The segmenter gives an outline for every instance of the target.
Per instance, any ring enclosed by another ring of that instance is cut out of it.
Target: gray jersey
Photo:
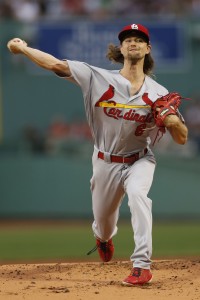
[[[150,136],[154,136],[158,130],[154,122],[151,112],[151,108],[147,106],[142,97],[144,93],[148,93],[148,97],[154,102],[159,97],[167,94],[168,90],[159,84],[149,76],[145,76],[145,80],[139,92],[133,96],[130,95],[131,83],[119,73],[119,70],[107,70],[92,66],[82,62],[68,60],[68,62],[72,75],[69,79],[77,83],[80,87],[83,94],[87,119],[94,139],[94,143],[96,148],[102,151],[119,155],[124,155],[140,151],[149,145],[150,141]]]

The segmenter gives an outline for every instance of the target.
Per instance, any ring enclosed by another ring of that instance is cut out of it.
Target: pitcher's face
[[[138,36],[131,36],[124,39],[124,40],[121,45],[120,49],[122,54],[123,55],[125,60],[129,60],[134,61],[137,59],[139,60],[144,59],[145,55],[150,53],[151,49],[151,45],[146,42],[142,37]]]

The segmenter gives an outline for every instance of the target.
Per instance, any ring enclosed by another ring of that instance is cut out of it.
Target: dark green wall
[[[27,218],[32,217],[36,218],[40,217],[49,218],[62,218],[67,219],[75,217],[92,217],[90,189],[90,185],[89,181],[92,173],[90,158],[81,159],[76,156],[55,158],[24,156],[0,158],[0,217],[4,218],[9,217],[20,217]],[[155,218],[184,218],[197,219],[200,215],[200,203],[199,199],[200,179],[200,159],[175,158],[169,157],[170,158],[159,157],[153,185],[150,193],[150,197],[153,201],[153,214]],[[129,216],[129,212],[126,198],[121,208],[121,217],[125,217]]]

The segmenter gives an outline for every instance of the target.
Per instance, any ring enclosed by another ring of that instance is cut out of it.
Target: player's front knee
[[[139,200],[143,199],[147,197],[146,193],[141,189],[137,187],[127,192],[129,200],[131,200],[132,199],[136,201]]]

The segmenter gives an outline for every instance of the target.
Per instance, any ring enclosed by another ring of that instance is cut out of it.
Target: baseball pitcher
[[[110,44],[107,55],[108,59],[115,63],[122,63],[121,70],[107,70],[90,65],[85,62],[66,60],[60,60],[47,53],[28,47],[27,43],[18,37],[8,41],[8,49],[15,54],[22,54],[41,67],[53,72],[62,78],[78,85],[82,91],[87,119],[90,127],[94,142],[94,150],[92,158],[93,172],[91,183],[92,206],[94,218],[92,227],[96,241],[96,247],[87,253],[90,254],[97,249],[102,261],[107,262],[111,260],[114,252],[113,236],[117,234],[117,224],[119,216],[120,206],[126,193],[128,197],[128,204],[130,209],[134,240],[134,248],[130,259],[133,264],[130,275],[123,280],[123,284],[129,286],[141,285],[150,282],[152,278],[151,266],[152,246],[152,201],[148,196],[153,179],[156,161],[149,144],[156,141],[159,134],[168,130],[175,142],[182,145],[186,143],[188,131],[182,116],[178,110],[182,97],[177,93],[171,93],[151,77],[154,63],[151,53],[152,46],[148,29],[140,24],[132,24],[124,27],[118,35],[119,45]]]

